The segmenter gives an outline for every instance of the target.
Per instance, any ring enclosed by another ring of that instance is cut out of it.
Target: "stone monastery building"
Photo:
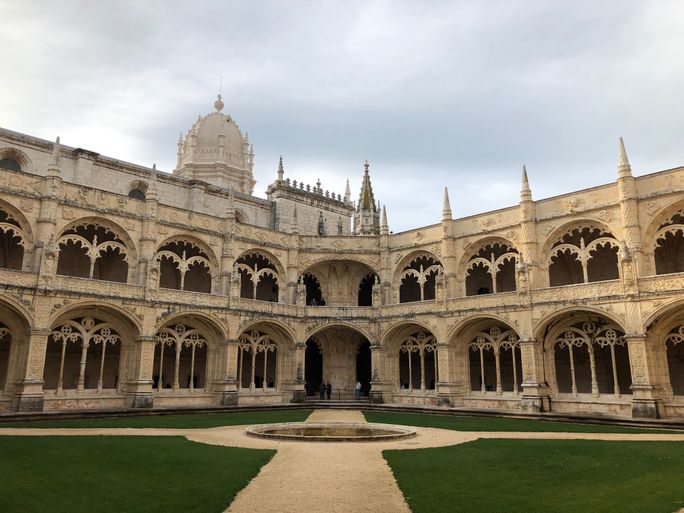
[[[214,112],[202,117],[178,140],[176,169],[169,174],[15,132],[0,131],[0,410],[30,411],[84,408],[135,408],[296,402],[317,394],[321,380],[332,382],[334,398],[350,398],[357,378],[373,402],[647,417],[684,417],[684,167],[634,177],[621,140],[615,182],[534,202],[524,168],[518,206],[454,220],[445,189],[441,219],[433,225],[391,235],[386,214],[375,199],[366,162],[358,199],[347,189],[343,195],[285,177],[282,161],[264,199],[254,197],[253,148],[234,120],[226,115],[219,95]]]

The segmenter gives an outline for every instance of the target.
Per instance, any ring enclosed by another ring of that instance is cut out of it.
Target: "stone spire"
[[[351,199],[351,192],[349,179],[347,177],[346,184],[346,185],[344,197],[344,202],[346,203],[350,203]]]
[[[150,182],[148,186],[146,197],[148,199],[158,199],[157,182],[157,172],[156,163],[153,164],[150,175]]]
[[[48,175],[57,176],[61,175],[61,149],[60,138],[61,137],[57,136],[53,149],[52,157],[48,166]]]
[[[380,235],[389,235],[389,230],[387,218],[386,209],[384,205],[382,208],[382,214],[380,226]]]
[[[280,182],[284,181],[284,170],[282,154],[279,158],[279,161],[277,173],[278,178],[276,179]]]
[[[524,201],[532,201],[532,195],[531,190],[529,184],[527,173],[525,164],[522,168],[522,173],[520,194],[520,198],[521,202]]]
[[[442,215],[442,220],[452,220],[452,214],[447,187],[445,187],[444,190],[443,206]]]
[[[373,192],[369,174],[369,165],[366,159],[364,166],[364,174],[361,189],[359,200],[357,207],[357,211],[366,210],[377,212],[377,208]]]
[[[375,200],[369,174],[369,165],[367,160],[364,165],[364,174],[359,199],[354,215],[354,226],[355,234],[360,235],[378,235],[380,227],[380,210]]]
[[[632,177],[632,172],[630,164],[627,155],[622,136],[619,139],[619,149],[618,164],[617,168],[618,178],[628,177]]]
[[[182,159],[183,153],[183,134],[184,133],[180,132],[179,139],[177,145],[177,162],[176,167],[180,167]]]

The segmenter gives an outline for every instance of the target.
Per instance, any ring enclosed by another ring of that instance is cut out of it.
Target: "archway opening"
[[[370,344],[369,341],[364,339],[359,342],[356,361],[356,379],[361,385],[361,395],[367,397],[370,391],[370,384],[372,373],[372,368]]]
[[[361,382],[363,389],[367,393],[371,379],[370,342],[362,333],[350,327],[333,325],[321,330],[307,340],[307,349],[314,346],[320,348],[321,367],[322,371],[320,380],[332,386],[332,399],[352,399],[354,395],[354,388],[357,380]],[[309,384],[309,376],[305,372],[305,381]],[[312,359],[317,358],[312,348]],[[312,377],[312,383],[317,374]],[[310,347],[309,343],[315,345]]]
[[[306,342],[305,357],[305,387],[307,396],[319,396],[323,373],[323,358],[320,347],[316,340],[312,337]]]
[[[361,280],[359,285],[358,296],[358,306],[372,306],[372,301],[373,289],[376,279],[377,275],[375,273],[371,273],[364,276]]]
[[[316,276],[310,273],[303,274],[303,280],[306,290],[306,305],[311,306],[325,306],[326,303],[323,297],[320,283],[316,277]]]

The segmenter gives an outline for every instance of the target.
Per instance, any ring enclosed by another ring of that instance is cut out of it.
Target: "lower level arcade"
[[[279,403],[327,397],[326,384],[330,384],[331,399],[353,399],[357,381],[361,386],[360,396],[376,402],[606,415],[684,417],[684,308],[677,306],[661,313],[646,329],[645,336],[627,336],[620,321],[594,309],[564,310],[548,317],[529,339],[521,336],[514,323],[495,316],[477,316],[459,320],[450,331],[416,319],[394,322],[378,336],[365,326],[333,319],[309,328],[304,336],[282,319],[262,319],[248,323],[233,339],[218,317],[196,311],[164,317],[152,331],[146,331],[140,318],[115,305],[81,303],[59,311],[48,329],[37,329],[18,303],[2,302],[0,308],[0,407],[4,411]]]

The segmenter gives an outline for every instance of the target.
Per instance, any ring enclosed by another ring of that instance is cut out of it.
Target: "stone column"
[[[294,367],[295,375],[293,378],[293,394],[291,402],[296,403],[304,402],[306,398],[305,379],[304,373],[305,371],[305,358],[306,342],[298,342],[295,344],[294,359]]]
[[[371,403],[378,404],[384,403],[392,385],[387,380],[387,368],[385,360],[386,356],[384,348],[378,342],[371,342],[370,346],[371,356],[371,388],[369,394],[369,399]]]
[[[436,352],[438,371],[436,383],[437,401],[438,405],[450,406],[454,404],[453,397],[457,395],[458,389],[457,385],[452,380],[452,367],[451,363],[452,347],[446,342],[438,342],[436,345]]]
[[[216,370],[217,374],[213,383],[213,389],[216,394],[218,404],[224,406],[238,405],[238,339],[228,339],[216,349],[216,357],[217,361]]]
[[[626,337],[627,341],[630,361],[632,380],[631,391],[632,389],[632,416],[639,418],[659,418],[658,406],[654,394],[654,388],[653,383],[655,375],[654,368],[654,362],[648,353],[647,341],[645,335],[634,335]]]
[[[26,337],[20,344],[17,362],[17,371],[12,404],[13,410],[19,412],[42,411],[44,402],[43,383],[44,385],[43,375],[47,341],[51,331],[47,329],[28,329],[26,333]]]
[[[133,353],[129,359],[128,378],[126,383],[125,402],[126,406],[132,408],[152,408],[154,400],[153,392],[152,388],[153,384],[153,375],[154,353],[156,340],[156,336],[138,336],[130,348]]]
[[[549,411],[549,401],[547,387],[544,378],[543,343],[531,338],[529,339],[520,341],[520,345],[523,374],[521,405],[522,411],[535,412]]]

